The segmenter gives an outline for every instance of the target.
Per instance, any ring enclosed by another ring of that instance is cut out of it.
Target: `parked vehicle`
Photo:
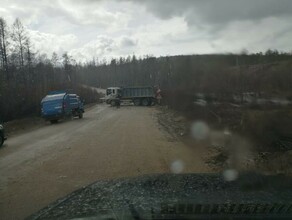
[[[1,147],[6,139],[7,139],[5,135],[5,130],[3,125],[1,123],[0,126],[0,147]]]
[[[149,106],[155,103],[156,103],[156,98],[154,88],[150,86],[144,86],[142,87],[111,87],[107,88],[106,93],[106,98],[105,96],[106,103],[111,104],[111,106],[115,106],[121,102],[126,100],[128,101],[132,101],[136,107],[141,105],[144,106]]]
[[[51,123],[55,123],[59,120],[66,117],[76,117],[83,118],[84,109],[83,102],[81,101],[79,96],[75,94],[70,94],[64,91],[53,91],[55,92],[50,92],[46,97],[42,99],[41,104],[41,111],[42,117],[46,120],[50,121]]]

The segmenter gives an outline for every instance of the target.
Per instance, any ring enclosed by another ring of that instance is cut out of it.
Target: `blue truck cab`
[[[83,117],[84,109],[83,104],[79,97],[75,94],[70,94],[64,91],[53,91],[55,92],[50,92],[47,96],[42,99],[41,104],[41,114],[44,119],[50,121],[51,123],[55,123],[59,120],[66,117],[74,117],[79,116],[77,117],[81,118]]]

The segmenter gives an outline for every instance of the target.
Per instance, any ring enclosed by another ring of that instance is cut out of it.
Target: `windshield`
[[[188,205],[201,212],[212,207],[217,207],[215,213],[223,213],[224,207],[232,213],[235,206],[244,213],[244,206],[250,203],[252,208],[245,208],[262,214],[274,210],[275,214],[292,209],[289,190],[280,184],[275,192],[268,183],[269,177],[290,179],[292,170],[292,0],[259,0],[255,1],[239,0],[205,1],[153,0],[145,1],[123,0],[95,1],[83,0],[36,1],[2,0],[0,7],[0,121],[3,128],[0,132],[0,219],[23,219],[48,206],[56,208],[52,203],[90,185],[88,194],[82,193],[79,204],[94,204],[96,209],[102,209],[101,203],[110,204],[116,200],[118,210],[126,203],[133,213],[138,204],[148,207],[158,206],[170,215],[172,203],[176,210],[188,210]],[[62,210],[73,210],[72,206],[63,205]],[[61,214],[55,218],[68,219]],[[261,196],[260,192],[266,193],[267,197]],[[220,184],[215,187],[213,182]]]
[[[107,89],[106,91],[106,95],[110,95],[112,92],[112,90],[111,89]]]

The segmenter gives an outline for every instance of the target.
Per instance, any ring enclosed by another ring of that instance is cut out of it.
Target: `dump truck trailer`
[[[107,88],[106,93],[105,101],[112,106],[116,106],[119,103],[125,101],[129,101],[133,102],[135,106],[141,106],[139,105],[145,106],[149,106],[156,103],[156,98],[154,88],[151,86],[142,86],[138,87],[111,87]]]

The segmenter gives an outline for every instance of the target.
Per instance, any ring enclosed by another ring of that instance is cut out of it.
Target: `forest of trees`
[[[82,87],[79,83],[76,72],[76,62],[66,52],[60,58],[55,52],[50,59],[43,51],[38,52],[32,50],[33,46],[28,33],[26,29],[20,20],[17,18],[10,28],[4,19],[0,17],[0,121],[5,121],[29,115],[40,113],[40,100],[46,95],[48,91],[55,90],[70,90],[75,92],[84,97],[87,103],[99,100],[98,94],[90,89]]]
[[[268,67],[281,61],[292,61],[292,54],[288,53],[280,53],[277,51],[268,50],[265,54],[261,53],[246,55],[248,54],[226,54],[204,55],[188,55],[161,57],[146,56],[137,58],[136,55],[114,59],[107,63],[94,60],[86,64],[79,67],[78,73],[83,81],[94,86],[104,86],[102,87],[113,86],[144,85],[146,84],[155,85],[159,85],[164,88],[173,87],[177,88],[180,87],[184,88],[187,86],[198,90],[202,90],[210,88],[214,90],[218,87],[223,86],[219,83],[216,85],[207,85],[210,83],[203,83],[204,80],[209,82],[211,78],[217,78],[222,79],[224,74],[233,74],[229,77],[235,77],[239,72],[243,73],[243,77],[251,77],[247,72],[254,71],[257,75],[261,72],[266,71]]]
[[[218,98],[223,100],[233,95],[248,92],[260,93],[270,96],[279,96],[292,99],[292,54],[275,50],[268,50],[264,52],[249,54],[246,50],[239,54],[190,55],[158,57],[148,56],[138,57],[134,55],[106,60],[93,59],[85,63],[78,63],[66,52],[60,57],[54,52],[50,58],[41,51],[33,51],[33,46],[28,33],[20,20],[16,19],[12,26],[8,27],[4,19],[0,17],[0,120],[9,120],[31,114],[38,114],[40,101],[48,91],[58,89],[71,89],[83,96],[89,102],[97,101],[99,96],[92,91],[81,87],[81,84],[104,88],[111,86],[119,86],[158,85],[162,89],[166,104],[178,105],[185,100],[193,99],[194,93],[215,94]]]
[[[182,97],[193,96],[197,93],[212,94],[216,94],[217,98],[222,100],[227,99],[233,95],[238,95],[247,92],[260,93],[269,97],[273,97],[292,98],[292,54],[288,53],[281,53],[276,50],[269,50],[264,53],[250,54],[227,54],[205,55],[193,55],[162,57],[157,57],[147,56],[138,58],[134,55],[126,58],[113,59],[108,63],[100,63],[93,61],[78,67],[77,76],[86,84],[98,87],[140,85],[158,85],[164,92],[165,97],[171,94],[175,93],[176,97],[180,92]],[[172,99],[172,102],[180,102],[182,98]]]

